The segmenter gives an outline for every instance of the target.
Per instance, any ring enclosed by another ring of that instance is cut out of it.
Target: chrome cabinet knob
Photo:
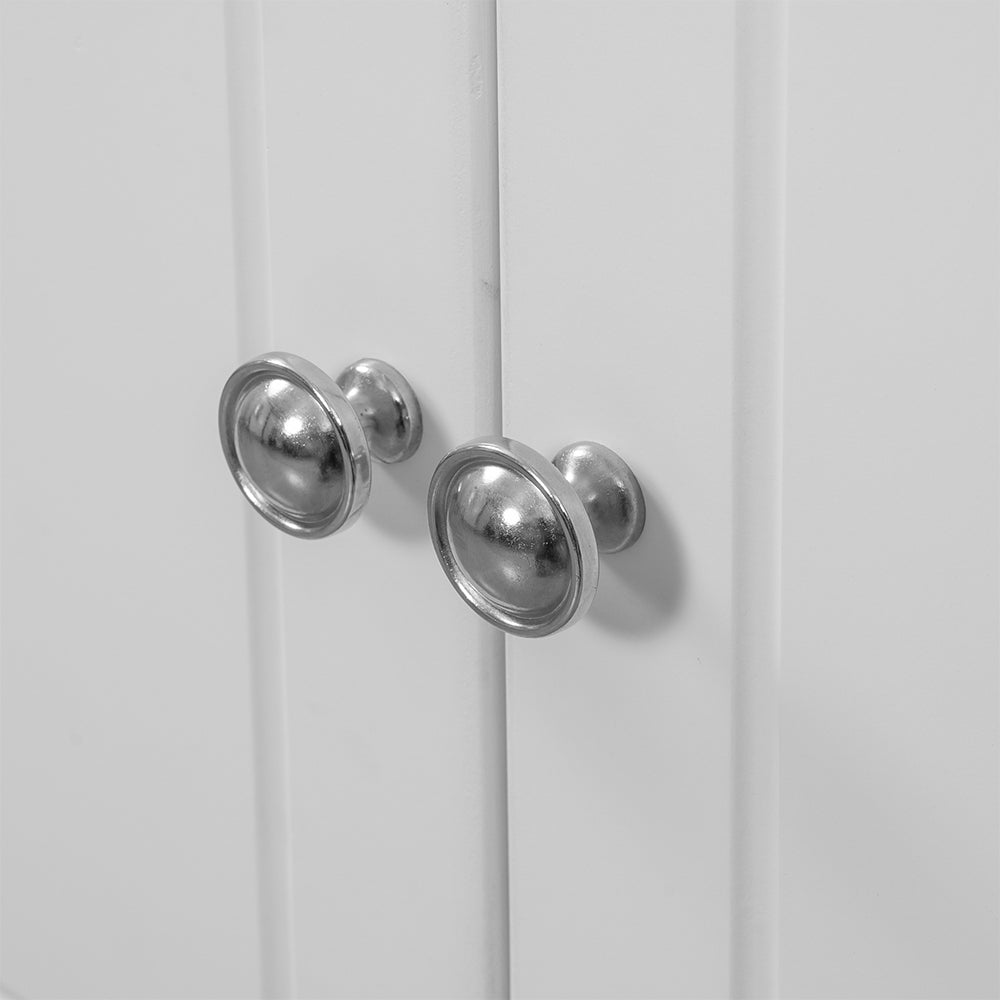
[[[641,536],[645,520],[645,505],[640,484],[627,464],[613,451],[595,442],[582,442],[563,448],[551,463],[536,451],[516,441],[498,437],[473,441],[452,451],[439,464],[432,477],[428,499],[428,515],[433,544],[442,567],[460,596],[483,618],[514,636],[543,637],[571,625],[586,613],[597,591],[600,553],[621,552]]]
[[[369,498],[372,457],[386,463],[400,462],[415,453],[422,436],[422,420],[418,401],[408,382],[396,369],[381,360],[363,359],[347,367],[336,380],[313,364],[291,353],[267,353],[240,366],[226,382],[219,404],[219,430],[224,454],[237,484],[251,505],[273,525],[297,537],[321,538],[347,526],[357,518]]]

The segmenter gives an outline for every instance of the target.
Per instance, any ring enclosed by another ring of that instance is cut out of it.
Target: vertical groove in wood
[[[477,383],[475,430],[476,435],[498,435],[502,433],[502,387],[499,208],[497,3],[474,0],[469,7],[469,91],[471,103],[470,128],[472,145],[471,186],[473,236],[471,244],[476,281],[474,319],[475,356],[474,360]],[[504,634],[483,624],[479,631],[480,648],[477,660],[485,666],[487,695],[484,701],[488,715],[483,724],[485,775],[492,788],[486,798],[485,834],[487,841],[486,901],[491,910],[485,929],[490,938],[485,952],[497,963],[488,972],[488,994],[501,998],[510,996],[510,922],[509,899],[506,655]]]
[[[284,613],[280,536],[251,510],[245,507],[246,527],[251,692],[255,762],[259,923],[262,995],[267,998],[287,998],[295,995],[293,953],[291,851]],[[263,68],[263,13],[260,1],[227,0],[225,7],[226,53],[233,207],[234,259],[238,328],[237,343],[241,361],[273,348],[266,131]]]
[[[734,245],[734,385],[733,408],[734,516],[733,619],[734,623],[733,746],[733,816],[731,986],[733,997],[776,997],[778,984],[779,732],[778,701],[780,674],[782,490],[782,392],[785,255],[787,36],[788,11],[785,0],[735,0]]]
[[[502,401],[508,400],[504,362],[507,352],[505,340],[507,325],[506,306],[503,294],[507,279],[504,265],[506,246],[504,201],[505,177],[504,154],[504,69],[502,48],[504,43],[504,0],[494,0],[495,71],[494,80],[497,123],[496,134],[496,183],[498,222],[497,226],[498,320],[497,364],[499,373],[499,393]],[[508,407],[502,402],[499,411],[500,433],[505,433],[509,417]]]
[[[494,58],[492,79],[495,126],[493,134],[493,177],[496,218],[495,240],[496,266],[496,301],[495,382],[498,401],[495,411],[495,434],[506,434],[506,387],[504,361],[505,353],[504,337],[505,319],[503,292],[505,285],[504,265],[503,148],[502,67],[502,0],[494,0],[491,4],[493,51]],[[503,702],[504,774],[504,810],[506,931],[504,941],[506,964],[504,996],[515,996],[513,951],[514,923],[514,908],[511,897],[510,787],[511,775],[508,741],[511,730],[509,721],[510,681],[506,635],[496,632],[493,638],[503,664],[501,697]]]
[[[473,145],[471,183],[473,230],[479,238],[472,241],[475,271],[478,281],[475,307],[476,351],[476,366],[484,384],[476,400],[476,433],[499,434],[502,429],[502,394],[501,390],[499,196],[497,54],[496,3],[475,1],[469,8],[470,30],[469,86],[471,99],[470,130]]]

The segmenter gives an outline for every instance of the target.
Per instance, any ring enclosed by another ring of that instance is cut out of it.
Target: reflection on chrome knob
[[[401,462],[417,451],[423,430],[418,400],[405,378],[383,360],[363,359],[349,366],[336,380],[306,360],[289,353],[269,353],[240,366],[227,381],[220,400],[219,427],[223,450],[234,478],[251,505],[271,523],[292,535],[308,538],[324,537],[351,524],[362,511],[370,493],[371,457],[387,463]]]
[[[544,637],[570,625],[586,613],[597,591],[600,552],[618,552],[632,545],[641,535],[645,520],[645,505],[640,485],[628,465],[613,451],[595,442],[581,442],[563,449],[552,462],[518,441],[498,437],[473,441],[454,450],[441,461],[432,477],[428,500],[430,531],[438,559],[455,589],[478,614],[494,625],[516,636]]]

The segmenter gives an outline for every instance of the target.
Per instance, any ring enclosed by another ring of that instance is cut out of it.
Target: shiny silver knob
[[[582,442],[563,448],[551,463],[536,451],[516,441],[500,437],[475,440],[452,451],[440,462],[431,480],[428,501],[430,531],[438,559],[457,592],[483,618],[514,636],[543,637],[571,625],[586,613],[598,588],[599,553],[618,552],[631,546],[641,535],[645,520],[645,505],[640,484],[627,464],[613,451],[595,442]]]
[[[319,538],[352,524],[370,496],[371,457],[390,464],[409,458],[418,448],[423,431],[419,403],[408,382],[396,369],[381,360],[363,359],[347,367],[336,380],[313,364],[296,355],[276,352],[263,355],[239,367],[226,382],[219,405],[219,430],[224,454],[234,478],[250,504],[273,525],[297,537]]]

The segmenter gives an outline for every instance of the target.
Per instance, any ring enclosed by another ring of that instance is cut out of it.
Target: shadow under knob
[[[429,525],[436,554],[452,585],[475,611],[492,624],[512,634],[531,637],[547,636],[577,621],[587,611],[597,590],[600,552],[619,552],[636,542],[644,527],[645,506],[640,485],[628,465],[610,449],[594,442],[581,442],[563,449],[552,463],[520,442],[500,437],[473,441],[454,450],[441,461],[432,478],[428,499]]]
[[[416,451],[423,433],[419,402],[405,378],[388,363],[366,358],[348,367],[336,380],[306,360],[292,354],[276,352],[260,356],[239,367],[228,379],[219,402],[219,430],[224,454],[236,482],[251,505],[272,524],[297,537],[320,538],[347,527],[358,517],[370,495],[372,457],[388,464],[404,460]]]

